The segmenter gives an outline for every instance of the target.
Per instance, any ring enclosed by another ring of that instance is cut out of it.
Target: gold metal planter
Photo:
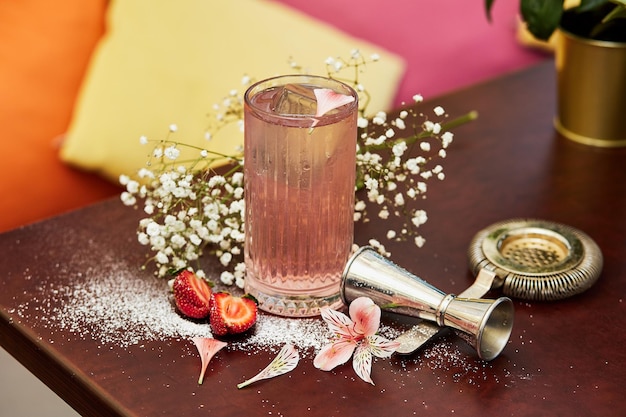
[[[564,136],[574,141],[589,145],[603,147],[626,147],[626,42],[616,42],[598,41],[580,37],[561,29],[558,33],[556,53],[556,63],[558,90],[558,108],[554,126]]]

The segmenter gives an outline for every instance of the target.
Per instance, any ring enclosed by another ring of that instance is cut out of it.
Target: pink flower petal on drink
[[[316,356],[314,359],[314,366],[319,369],[325,371],[329,371],[340,365],[344,364],[349,360],[357,345],[353,340],[345,339],[340,340],[340,341],[330,344],[324,346]]]
[[[192,339],[196,346],[199,352],[201,360],[202,366],[201,372],[198,380],[198,384],[201,385],[203,382],[204,375],[208,365],[213,356],[220,350],[228,344],[226,343],[212,338],[200,337],[196,337]]]
[[[360,297],[351,302],[349,309],[350,318],[355,322],[354,330],[358,333],[365,336],[369,336],[373,335],[377,332],[380,325],[381,309],[370,298],[364,297]]]
[[[249,385],[260,380],[271,378],[287,373],[294,369],[297,365],[299,361],[299,354],[296,348],[290,344],[286,344],[281,350],[274,360],[264,369],[255,376],[237,385],[239,389]]]
[[[332,110],[354,101],[355,100],[354,96],[341,94],[329,89],[321,88],[323,89],[314,89],[314,93],[316,97],[317,101],[317,109],[315,117],[320,117]]]

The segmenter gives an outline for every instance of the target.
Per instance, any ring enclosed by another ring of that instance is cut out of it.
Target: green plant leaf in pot
[[[536,38],[547,41],[558,26],[563,12],[563,0],[522,0],[520,4],[520,11],[523,19],[526,23],[528,29]]]

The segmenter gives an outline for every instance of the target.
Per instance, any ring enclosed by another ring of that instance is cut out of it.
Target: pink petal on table
[[[199,378],[198,383],[200,386],[203,382],[204,375],[208,365],[213,356],[220,350],[228,344],[226,343],[212,338],[200,337],[196,337],[192,339],[196,346],[199,352],[201,360],[202,365],[202,369]]]
[[[332,110],[354,101],[355,100],[354,96],[341,94],[329,89],[321,88],[323,89],[314,89],[314,93],[316,97],[317,101],[317,109],[315,117],[320,117]]]
[[[264,369],[255,376],[237,385],[239,389],[249,385],[260,380],[271,378],[287,373],[294,369],[297,365],[299,361],[299,354],[296,348],[290,344],[286,344],[281,350],[274,360]]]

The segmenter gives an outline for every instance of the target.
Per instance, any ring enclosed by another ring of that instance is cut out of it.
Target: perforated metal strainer
[[[497,277],[491,288],[501,287],[503,294],[511,297],[529,300],[558,300],[583,292],[596,282],[602,269],[603,257],[598,245],[586,234],[575,228],[562,224],[536,219],[513,219],[494,224],[478,232],[473,238],[468,251],[470,267],[475,276],[482,269],[493,271]]]

